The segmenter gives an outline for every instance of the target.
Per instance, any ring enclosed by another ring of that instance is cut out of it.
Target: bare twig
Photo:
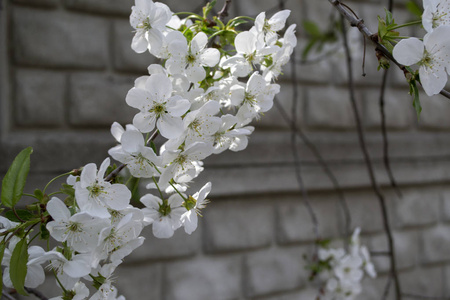
[[[275,101],[274,102],[275,106],[278,110],[287,124],[291,126],[291,129],[294,129],[297,135],[301,138],[303,142],[310,150],[316,158],[319,163],[327,176],[330,180],[335,190],[338,194],[340,204],[344,214],[345,226],[345,234],[348,238],[351,234],[351,216],[349,208],[343,191],[336,177],[322,156],[320,152],[312,141],[308,137],[299,126],[292,127],[292,120],[284,109],[279,102],[278,98],[275,97]]]
[[[380,91],[379,105],[381,120],[381,128],[383,143],[383,160],[385,167],[387,173],[392,187],[400,198],[402,197],[402,193],[397,184],[390,165],[389,154],[389,145],[388,141],[386,125],[385,104],[385,97],[384,99],[386,89],[388,73],[388,69],[386,69],[383,74],[381,90]]]
[[[49,299],[45,296],[39,291],[35,289],[31,288],[29,288],[25,287],[25,290],[29,293],[34,295],[38,298],[42,300],[47,300]]]
[[[379,50],[382,54],[396,65],[406,74],[410,73],[405,66],[396,61],[392,55],[386,47],[380,43],[379,43],[378,39],[377,34],[372,33],[364,23],[363,19],[358,19],[353,16],[353,14],[348,11],[346,7],[345,8],[339,0],[328,0],[340,13],[350,24],[351,26],[355,27],[366,37],[375,44],[377,50]],[[450,99],[450,92],[446,91],[447,90],[443,90],[439,93],[443,96]]]
[[[394,246],[394,241],[392,236],[392,232],[389,221],[387,211],[386,201],[379,188],[376,180],[371,160],[367,148],[358,109],[356,102],[355,91],[352,68],[352,60],[347,38],[345,25],[344,21],[344,17],[341,17],[342,30],[347,61],[348,82],[348,86],[350,94],[350,99],[355,119],[360,146],[364,156],[372,187],[379,201],[381,208],[384,226],[388,238],[389,252],[391,253],[390,257],[391,265],[391,274],[393,277],[395,289],[396,297],[397,300],[401,300],[401,292],[396,265]]]
[[[105,181],[110,181],[114,179],[126,166],[126,164],[121,164],[107,176],[105,177]],[[147,141],[146,143],[147,145],[152,141],[158,136],[159,132],[158,130],[155,130],[151,136]]]
[[[227,16],[228,18],[228,13],[229,5],[231,4],[231,0],[226,0],[222,9],[218,13],[217,15],[219,20],[223,22],[223,21]]]
[[[385,286],[383,294],[381,299],[384,300],[386,300],[388,298],[390,289],[392,282],[393,276],[390,274],[388,277],[388,279]]]
[[[8,292],[2,291],[2,296],[9,300],[17,300],[17,299],[10,295]]]
[[[402,295],[407,298],[415,299],[428,300],[450,300],[450,298],[446,297],[435,297],[420,295],[415,294],[403,293]]]
[[[299,185],[302,195],[303,201],[310,215],[313,225],[313,229],[315,236],[316,241],[320,241],[319,225],[317,217],[315,212],[312,206],[305,186],[301,174],[301,166],[296,139],[297,117],[298,89],[296,84],[297,78],[295,63],[292,63],[291,72],[291,78],[293,85],[292,107],[291,128],[291,145],[294,158],[294,162],[296,179]],[[292,62],[296,61],[295,60],[295,50],[292,54]]]

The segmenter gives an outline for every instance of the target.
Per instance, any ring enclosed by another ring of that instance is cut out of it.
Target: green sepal
[[[12,253],[9,270],[11,282],[18,293],[25,296],[29,296],[28,295],[24,288],[25,280],[27,272],[27,264],[29,256],[28,253],[28,246],[27,241],[25,237],[19,241],[16,245]]]
[[[413,79],[409,81],[409,85],[410,89],[409,93],[413,98],[413,107],[415,108],[418,121],[420,118],[420,114],[422,110],[421,103],[420,105],[419,90],[415,79]]]
[[[13,162],[7,172],[2,182],[2,186],[1,201],[4,206],[11,208],[16,205],[19,200],[21,199],[26,181],[29,172],[30,166],[30,156],[33,151],[32,147],[28,147],[20,152],[15,158]]]
[[[48,240],[50,236],[50,234],[45,224],[41,223],[40,226],[40,239],[43,240]]]

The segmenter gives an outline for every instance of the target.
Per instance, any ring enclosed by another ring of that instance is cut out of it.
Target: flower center
[[[243,104],[247,104],[251,106],[252,107],[257,103],[256,96],[253,95],[247,92],[245,92],[243,103]]]
[[[165,113],[167,113],[165,106],[165,103],[157,103],[153,105],[153,107],[148,111],[151,113],[153,113],[157,116],[155,117],[159,117]]]
[[[160,206],[159,207],[158,212],[159,212],[161,216],[166,216],[170,214],[171,212],[171,208],[169,204],[168,203],[168,199],[163,199],[162,203],[158,205]]]
[[[96,182],[93,186],[87,187],[87,189],[89,192],[89,196],[92,198],[99,196],[103,191],[103,188],[97,183]]]

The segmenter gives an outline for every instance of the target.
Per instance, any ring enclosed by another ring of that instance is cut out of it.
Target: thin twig
[[[31,288],[25,287],[25,290],[29,293],[34,295],[38,298],[42,300],[47,300],[49,299],[45,296],[39,291],[35,289]]]
[[[420,295],[407,293],[405,293],[401,294],[405,297],[414,299],[431,300],[450,300],[450,298],[446,297],[436,297]]]
[[[372,164],[367,148],[358,109],[356,102],[355,91],[352,68],[352,60],[347,38],[345,25],[344,21],[344,17],[341,17],[341,24],[347,61],[348,82],[348,86],[350,94],[350,99],[356,123],[358,137],[361,149],[362,150],[369,175],[372,187],[379,200],[381,208],[384,226],[388,240],[389,250],[391,254],[390,256],[391,266],[391,273],[393,277],[395,289],[396,297],[397,300],[401,300],[401,292],[396,265],[393,236],[388,217],[387,208],[385,199],[378,186],[375,176]]]
[[[364,23],[363,19],[358,19],[354,17],[352,13],[349,12],[342,4],[339,0],[328,0],[340,13],[350,24],[351,26],[355,27],[365,36],[375,44],[377,50],[379,50],[382,54],[396,65],[406,74],[410,73],[405,66],[401,64],[397,61],[395,59],[386,47],[379,42],[378,39],[377,34],[372,33]],[[450,92],[443,90],[439,93],[450,100]]]
[[[2,291],[2,296],[8,299],[9,300],[18,300],[12,296],[8,293],[4,291]]]
[[[388,279],[385,286],[383,294],[381,300],[386,300],[388,298],[390,289],[392,282],[393,276],[390,274],[388,277]]]
[[[313,225],[313,229],[316,241],[320,241],[319,225],[317,216],[312,206],[305,186],[301,174],[301,165],[298,150],[296,138],[297,136],[296,132],[297,124],[297,113],[298,96],[297,77],[295,64],[292,62],[291,69],[291,77],[293,89],[292,104],[291,131],[291,145],[294,158],[294,162],[296,179],[299,185],[302,195],[303,201],[308,211],[312,221]],[[295,50],[292,55],[293,62],[295,61]]]
[[[227,16],[228,18],[228,9],[231,2],[231,0],[226,0],[222,9],[218,13],[217,15],[219,20],[223,22],[223,21]]]
[[[320,152],[316,146],[308,137],[298,125],[294,128],[297,135],[301,138],[303,142],[310,150],[316,158],[319,163],[327,176],[330,180],[332,184],[334,189],[338,194],[340,204],[344,214],[345,226],[345,236],[350,237],[351,233],[351,216],[349,208],[343,191],[336,177],[322,156]],[[274,105],[278,110],[282,116],[285,121],[292,127],[292,121],[280,103],[277,97],[275,97]]]
[[[126,166],[128,164],[121,164],[107,176],[105,177],[105,181],[110,181],[114,179]],[[146,143],[146,146],[158,136],[159,132],[158,130],[155,130],[151,136]]]
[[[396,192],[398,197],[402,198],[402,194],[397,184],[390,165],[389,154],[389,145],[388,141],[386,124],[385,103],[385,94],[387,82],[388,69],[385,69],[383,75],[381,88],[380,92],[379,105],[381,120],[381,128],[383,143],[383,159],[384,165],[390,181],[391,185]]]

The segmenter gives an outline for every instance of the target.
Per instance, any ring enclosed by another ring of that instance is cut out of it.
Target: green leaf
[[[418,88],[415,80],[411,80],[409,83],[410,87],[410,92],[409,92],[413,97],[413,107],[415,108],[417,116],[418,121],[419,120],[422,109],[420,102],[419,95],[419,90]]]
[[[4,253],[6,246],[6,244],[3,240],[0,245],[0,261],[4,260],[3,259]],[[0,295],[2,294],[3,284],[3,280],[0,280]],[[3,278],[2,269],[1,267],[0,270],[0,278]]]
[[[38,189],[35,189],[34,193],[35,197],[39,200],[42,200],[44,197],[44,195],[42,191]]]
[[[21,199],[26,180],[30,167],[30,156],[33,151],[31,147],[28,147],[20,152],[16,157],[7,172],[2,182],[2,186],[1,201],[4,206],[11,208],[16,205],[19,200]]]
[[[392,24],[393,24],[394,20],[392,14],[389,10],[385,9],[386,15],[386,23],[388,26]]]
[[[303,27],[307,33],[313,37],[318,37],[322,36],[322,34],[317,24],[311,21],[304,21],[303,23]]]
[[[26,237],[17,243],[14,249],[11,257],[10,266],[10,276],[12,284],[19,294],[23,295],[28,296],[24,288],[25,280],[27,272],[28,252],[28,246],[27,242]]]
[[[406,6],[407,10],[411,12],[414,15],[420,18],[421,18],[423,13],[423,9],[414,1],[408,1],[406,4]]]
[[[31,220],[34,216],[29,211],[18,209],[20,210],[16,210],[16,214],[11,210],[6,212],[5,215],[9,220],[15,222],[19,222]],[[17,213],[18,217],[16,215]]]

